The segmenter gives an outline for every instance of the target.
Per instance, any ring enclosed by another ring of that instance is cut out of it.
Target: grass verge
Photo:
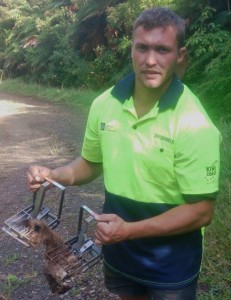
[[[47,87],[37,84],[28,84],[23,81],[19,79],[8,79],[0,82],[0,92],[16,93],[21,95],[30,96],[46,100],[57,103],[63,103],[67,105],[76,106],[80,106],[84,109],[87,109],[95,98],[102,92],[100,91],[89,90],[81,89],[73,89],[75,88],[69,89],[61,88]]]
[[[201,276],[200,277],[200,292],[197,300],[231,300],[231,250],[230,214],[231,198],[231,145],[230,140],[231,124],[222,122],[219,126],[223,139],[221,146],[221,165],[220,186],[220,190],[215,209],[214,217],[211,225],[207,227],[205,234],[205,246],[204,253]]]

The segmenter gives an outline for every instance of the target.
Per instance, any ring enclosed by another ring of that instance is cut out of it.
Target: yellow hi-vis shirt
[[[134,74],[131,74],[100,96],[93,102],[89,115],[82,151],[82,157],[89,161],[103,164],[105,191],[104,213],[115,213],[127,221],[136,221],[155,216],[183,203],[215,198],[218,190],[219,166],[219,152],[220,134],[209,118],[196,96],[175,77],[166,92],[150,111],[141,118],[137,117],[133,99],[134,81]],[[202,237],[200,229],[191,233],[170,237],[141,239],[105,246],[104,251],[105,262],[115,271],[140,282],[153,287],[170,289],[185,287],[197,277],[200,269],[202,250]]]
[[[153,107],[149,113],[139,119],[136,114],[132,94],[122,101],[113,96],[113,89],[108,90],[96,100],[91,107],[82,152],[84,158],[92,162],[103,162],[105,186],[109,192],[139,201],[178,204],[185,202],[182,195],[194,195],[209,194],[218,191],[219,161],[219,142],[220,136],[218,131],[214,126],[198,100],[187,87],[183,85],[175,78],[169,89],[162,99]]]

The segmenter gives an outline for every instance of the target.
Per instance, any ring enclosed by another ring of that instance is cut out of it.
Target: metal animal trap
[[[46,258],[50,260],[53,263],[64,269],[70,277],[74,277],[83,272],[84,272],[99,262],[102,256],[102,251],[101,246],[95,244],[94,239],[94,232],[96,224],[94,220],[94,213],[91,209],[84,205],[80,209],[79,217],[78,222],[77,234],[65,243],[69,251],[65,252],[61,251],[63,245],[60,246],[46,253]],[[76,259],[70,261],[70,255],[74,255]]]
[[[29,219],[36,218],[41,220],[45,222],[49,227],[53,229],[59,225],[61,216],[64,198],[65,191],[65,187],[54,181],[52,179],[46,178],[44,183],[40,186],[39,190],[34,193],[33,198],[32,204],[14,215],[8,219],[4,222],[3,231],[23,244],[27,246],[30,246],[28,237],[29,233],[29,229],[24,225],[25,221]],[[59,206],[57,214],[54,214],[49,207],[43,206],[44,199],[46,194],[46,191],[52,187],[57,187],[60,193]]]

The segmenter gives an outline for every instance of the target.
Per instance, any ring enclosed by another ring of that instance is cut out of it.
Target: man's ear
[[[178,54],[177,63],[180,64],[184,62],[187,57],[187,51],[186,47],[181,47],[178,52]]]
[[[175,71],[179,79],[182,79],[184,76],[187,70],[188,65],[189,63],[189,59],[187,53],[186,47],[183,47],[179,49],[178,57],[177,62],[176,69]]]

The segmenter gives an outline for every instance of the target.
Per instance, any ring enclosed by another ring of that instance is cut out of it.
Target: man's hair
[[[142,26],[145,30],[149,30],[160,27],[167,28],[165,27],[171,26],[175,28],[177,36],[178,44],[179,47],[183,47],[185,43],[185,24],[183,20],[177,15],[174,12],[167,8],[163,7],[156,7],[149,9],[145,10],[140,14],[136,20],[133,25],[132,32],[133,37],[134,33],[138,27]]]

